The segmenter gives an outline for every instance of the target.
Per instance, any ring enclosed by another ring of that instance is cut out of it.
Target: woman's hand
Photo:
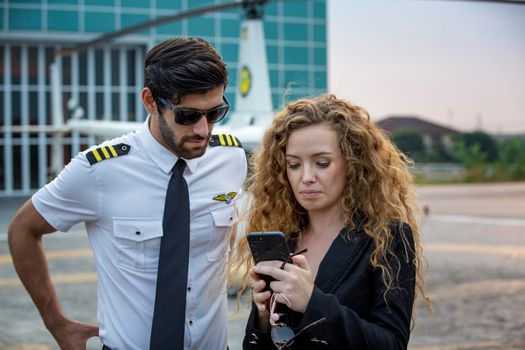
[[[255,271],[255,267],[253,267],[248,271],[252,279],[252,284],[253,300],[258,310],[259,330],[266,331],[269,326],[269,303],[272,292],[269,289],[265,291],[266,286],[266,282],[260,278],[259,274]]]
[[[255,273],[272,276],[275,280],[270,283],[270,287],[272,291],[281,293],[276,299],[279,303],[288,304],[287,299],[288,299],[290,308],[295,311],[304,313],[312,295],[314,284],[314,279],[306,259],[304,255],[292,256],[293,264],[285,264],[284,269],[280,269],[282,261],[264,261],[252,268]],[[266,301],[272,294],[268,294]]]

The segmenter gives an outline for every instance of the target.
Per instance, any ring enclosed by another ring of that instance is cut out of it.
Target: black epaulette
[[[102,146],[92,150],[86,153],[86,157],[91,165],[107,159],[113,158],[128,154],[131,148],[129,145],[122,143],[114,145]]]
[[[235,136],[228,134],[219,134],[215,135],[212,135],[209,142],[209,146],[213,147],[216,146],[239,147],[242,148],[242,144],[241,143]]]

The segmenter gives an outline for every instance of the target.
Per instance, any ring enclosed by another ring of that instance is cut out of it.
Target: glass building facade
[[[215,46],[229,67],[230,81],[226,94],[233,106],[237,81],[237,64],[242,10],[232,9],[203,15],[151,28],[138,33],[133,33],[109,43],[90,48],[84,52],[70,56],[61,56],[56,53],[101,34],[123,29],[131,25],[194,8],[228,2],[224,0],[19,0],[0,2],[0,196],[28,195],[49,181],[50,151],[54,135],[43,127],[52,125],[50,63],[56,62],[60,71],[64,117],[69,118],[78,105],[84,110],[84,117],[92,120],[143,121],[146,116],[140,97],[143,80],[143,59],[146,51],[158,42],[177,35],[201,36]],[[286,101],[325,92],[327,88],[327,45],[326,0],[283,1],[268,2],[264,9],[264,25],[273,107],[277,109]],[[94,137],[72,132],[64,135],[64,159],[68,160],[81,150],[97,142]],[[23,130],[27,126],[40,128]]]

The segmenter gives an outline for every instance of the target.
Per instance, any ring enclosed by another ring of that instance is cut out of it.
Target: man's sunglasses
[[[199,121],[202,116],[206,117],[208,123],[216,123],[222,120],[225,116],[230,108],[230,104],[224,95],[223,98],[223,105],[210,109],[206,111],[196,109],[188,108],[176,108],[170,103],[166,100],[159,97],[159,101],[168,109],[172,111],[175,117],[175,123],[185,125],[190,125],[194,124]]]

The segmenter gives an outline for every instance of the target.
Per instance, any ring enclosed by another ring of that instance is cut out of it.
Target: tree
[[[525,137],[514,137],[506,140],[501,143],[500,148],[500,164],[504,171],[510,175],[511,179],[518,180],[525,178]]]
[[[498,146],[497,141],[493,137],[488,134],[481,131],[475,131],[470,133],[458,134],[456,141],[458,145],[462,144],[465,149],[469,150],[478,145],[477,148],[476,153],[478,153],[488,162],[492,162],[497,161],[499,157]]]
[[[414,130],[408,129],[402,129],[393,133],[391,138],[392,142],[396,145],[398,149],[414,160],[421,160],[425,153],[425,148],[422,135],[418,132]]]

